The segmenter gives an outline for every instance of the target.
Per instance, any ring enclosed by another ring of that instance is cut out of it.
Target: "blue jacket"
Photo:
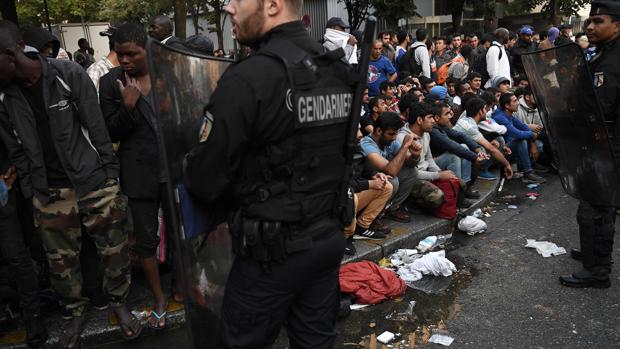
[[[497,123],[502,125],[506,127],[508,132],[503,136],[507,144],[513,140],[529,139],[533,138],[534,134],[525,123],[514,117],[509,116],[502,110],[498,108],[492,115],[492,117]]]
[[[471,138],[465,134],[447,127],[443,127],[435,125],[430,133],[430,140],[431,152],[435,158],[436,157],[444,153],[448,152],[473,162],[477,159],[477,154],[474,150],[481,146]],[[465,144],[469,149],[469,150],[460,145]]]

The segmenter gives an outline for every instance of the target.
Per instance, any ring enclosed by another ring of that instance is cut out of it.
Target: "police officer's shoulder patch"
[[[594,75],[594,86],[597,87],[601,87],[605,82],[605,77],[604,72],[595,72]]]
[[[350,90],[341,88],[325,88],[321,89],[314,89],[310,91],[298,91],[295,95],[294,100],[295,128],[303,128],[329,125],[347,122],[350,114],[353,95]]]

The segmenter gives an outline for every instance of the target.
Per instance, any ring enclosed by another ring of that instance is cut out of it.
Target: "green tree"
[[[364,21],[368,16],[370,12],[370,6],[371,0],[338,0],[338,3],[344,3],[345,7],[347,11],[348,18],[348,22],[352,30],[357,30]]]
[[[135,22],[145,24],[153,17],[159,14],[168,13],[172,11],[173,5],[171,0],[157,0],[153,1],[149,0],[104,0],[100,15],[108,21],[120,23],[121,22]]]
[[[415,16],[420,16],[416,11],[415,0],[371,0],[370,3],[374,10],[374,14],[378,17],[386,20],[388,27],[394,28],[398,25],[398,20],[402,18],[406,19]]]
[[[99,1],[95,0],[48,0],[49,15],[51,23],[60,23],[63,21],[76,22],[85,21],[96,21],[101,19]],[[16,7],[19,20],[21,24],[40,25],[46,22],[46,19],[43,0],[17,0]]]
[[[200,18],[203,17],[204,12],[206,12],[208,8],[207,0],[187,0],[187,5],[188,11],[192,16],[192,24],[194,28],[194,32],[197,34],[205,30],[199,23]]]
[[[591,3],[591,0],[514,0],[509,6],[508,11],[513,14],[526,14],[538,6],[542,5],[542,12],[548,15],[553,25],[557,26],[561,24],[562,16],[566,16],[577,15],[580,9],[581,9],[587,4]]]
[[[207,10],[205,16],[210,26],[206,29],[210,32],[216,33],[218,44],[218,48],[224,49],[223,38],[223,29],[226,21],[228,17],[228,13],[224,11],[224,7],[229,2],[226,0],[205,0],[207,3]]]

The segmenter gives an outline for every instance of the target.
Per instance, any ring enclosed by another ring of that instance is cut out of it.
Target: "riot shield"
[[[189,195],[183,182],[182,169],[185,154],[198,143],[205,107],[220,77],[232,61],[213,57],[201,56],[168,47],[154,41],[148,41],[149,68],[152,84],[153,101],[157,117],[161,160],[167,164],[168,193],[163,202],[168,234],[172,239],[177,256],[181,256],[181,270],[175,270],[175,276],[179,278],[184,286],[185,316],[189,336],[187,344],[179,343],[180,347],[217,348],[219,338],[218,329],[220,311],[229,270],[234,258],[227,226],[223,223],[223,213],[202,206]]]
[[[580,47],[574,43],[546,50],[533,52],[522,56],[523,64],[538,106],[546,134],[549,138],[552,150],[564,189],[571,196],[598,205],[620,207],[620,175],[613,151],[613,130],[609,128],[614,120],[606,120],[601,111],[594,87],[593,77]]]

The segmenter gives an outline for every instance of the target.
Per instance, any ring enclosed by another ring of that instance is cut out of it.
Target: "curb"
[[[445,220],[428,215],[413,215],[413,223],[400,223],[391,221],[392,232],[384,241],[357,240],[354,243],[357,250],[356,255],[343,258],[342,264],[367,260],[377,260],[388,256],[396,250],[402,248],[414,248],[418,242],[428,236],[452,233],[454,229],[454,221]],[[82,342],[87,347],[105,344],[111,344],[122,341],[119,331],[118,326],[109,325],[108,311],[95,311],[89,313],[89,321],[91,325],[83,331]],[[492,181],[478,180],[474,187],[482,196],[470,207],[462,212],[468,215],[478,208],[486,206],[494,197],[499,187],[500,179]],[[185,324],[185,313],[182,309],[168,312],[166,331],[183,328]],[[58,342],[60,331],[58,324],[61,320],[59,315],[46,319],[50,338],[46,344],[51,347]],[[26,349],[27,345],[23,342],[16,344],[0,345],[1,348],[14,349]],[[149,336],[161,333],[145,327],[141,336]],[[130,304],[134,305],[129,299]]]
[[[384,241],[356,240],[354,244],[357,250],[356,255],[343,257],[342,264],[367,260],[378,260],[392,254],[395,250],[403,248],[415,248],[418,242],[428,236],[446,234],[453,232],[454,221],[437,218],[429,215],[413,215],[414,222],[408,223],[401,223],[390,221],[392,232]],[[500,181],[499,176],[498,179],[492,181],[478,180],[473,188],[480,192],[481,196],[472,206],[462,211],[468,215],[477,209],[487,205],[494,197],[499,187]]]

